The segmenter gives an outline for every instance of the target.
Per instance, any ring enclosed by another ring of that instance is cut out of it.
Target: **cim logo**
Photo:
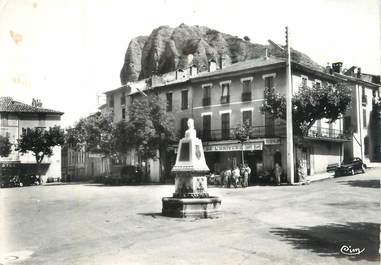
[[[340,252],[345,255],[352,256],[360,255],[363,251],[364,253],[365,248],[362,249],[358,248],[352,248],[352,246],[343,245],[340,249]]]

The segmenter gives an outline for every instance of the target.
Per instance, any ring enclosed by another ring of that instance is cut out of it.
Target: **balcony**
[[[209,97],[205,97],[207,98],[203,98],[202,101],[202,105],[205,106],[210,106],[211,104],[211,98]]]
[[[262,126],[251,126],[249,134],[249,139],[266,138],[280,137],[284,137],[286,134],[285,126],[274,126],[270,127]],[[236,140],[235,132],[237,128],[228,128],[230,129],[208,130],[198,131],[197,136],[201,138],[202,141],[209,141],[232,140]]]
[[[351,134],[345,133],[341,130],[336,129],[324,128],[313,126],[315,127],[311,127],[306,136],[308,138],[313,138],[323,140],[333,140],[346,141],[350,140],[350,135]]]
[[[243,103],[245,101],[251,101],[251,92],[246,92],[248,93],[242,93],[242,99]]]
[[[367,97],[367,95],[363,95],[362,98],[362,105],[365,106],[366,106],[368,102]]]
[[[228,95],[226,96],[221,96],[221,104],[229,104],[230,102],[230,96]]]

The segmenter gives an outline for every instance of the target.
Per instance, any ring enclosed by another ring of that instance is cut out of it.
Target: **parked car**
[[[19,187],[35,185],[39,185],[42,184],[38,181],[38,177],[37,177],[33,175],[24,175],[20,176],[3,176],[1,179],[1,183],[0,187],[3,188]]]
[[[337,163],[331,163],[333,164],[328,164],[327,169],[326,167],[326,172],[334,172],[339,166],[339,164]]]
[[[356,173],[365,173],[365,169],[368,167],[366,165],[360,158],[356,157],[351,159],[345,160],[343,161],[340,166],[336,168],[335,173],[335,177],[346,175],[353,175]]]
[[[17,176],[11,176],[9,177],[3,177],[1,182],[1,188],[5,188],[18,187],[23,186],[22,182],[20,182],[20,178]]]

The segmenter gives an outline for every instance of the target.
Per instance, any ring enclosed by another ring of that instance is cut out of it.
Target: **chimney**
[[[223,69],[230,64],[230,60],[228,56],[225,54],[221,54],[220,58],[219,59],[218,65],[220,69]]]
[[[195,65],[191,65],[189,69],[190,69],[190,76],[192,76],[192,77],[197,75],[198,71],[197,70],[197,66]]]
[[[265,52],[264,60],[268,60],[269,59],[268,52],[268,47],[267,49],[266,47]]]
[[[33,98],[32,100],[32,104],[30,104],[34,107],[41,108],[42,107],[42,103],[40,99],[37,99]]]
[[[217,70],[217,65],[215,60],[213,59],[212,58],[209,62],[209,72],[213,72]]]
[[[361,79],[362,75],[361,73],[361,69],[359,66],[357,69],[357,78]]]
[[[341,73],[342,71],[342,67],[343,63],[341,62],[335,62],[337,63],[332,63],[333,72],[337,73]]]
[[[176,80],[179,80],[185,78],[184,71],[182,69],[178,69],[177,71],[176,69]]]
[[[327,64],[325,68],[325,72],[330,74],[334,73],[333,72],[332,68],[329,62],[327,62]]]

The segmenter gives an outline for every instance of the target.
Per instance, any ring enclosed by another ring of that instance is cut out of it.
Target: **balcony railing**
[[[285,126],[275,126],[271,127],[261,126],[251,126],[249,132],[249,139],[266,138],[280,137],[284,137],[286,134]],[[197,131],[197,136],[201,138],[202,141],[208,141],[231,140],[235,140],[237,139],[235,134],[236,128],[227,128],[229,129],[209,130]]]
[[[332,139],[345,140],[349,140],[350,138],[350,134],[346,133],[341,130],[336,129],[324,128],[314,126],[313,128],[312,126],[308,132],[307,136],[310,137],[321,139]]]
[[[210,106],[211,104],[211,98],[209,97],[205,97],[207,98],[203,98],[202,101],[202,105],[205,106]]]
[[[226,104],[230,103],[230,96],[228,95],[226,96],[221,96],[221,104]]]
[[[246,92],[248,93],[242,93],[242,101],[251,101],[251,92]]]

